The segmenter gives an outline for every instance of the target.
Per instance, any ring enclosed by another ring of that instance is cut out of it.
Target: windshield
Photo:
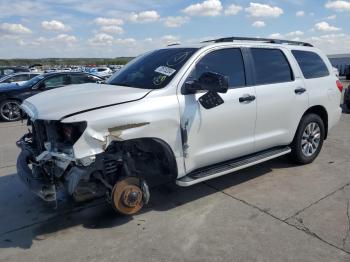
[[[131,62],[120,71],[111,77],[107,82],[107,84],[133,87],[147,89],[159,89],[165,87],[170,82],[185,63],[198,49],[196,48],[170,48],[168,49],[161,49],[146,54],[138,58]]]
[[[27,81],[22,83],[18,83],[18,85],[25,87],[31,87],[38,83],[38,82],[44,78],[44,75],[39,75]]]

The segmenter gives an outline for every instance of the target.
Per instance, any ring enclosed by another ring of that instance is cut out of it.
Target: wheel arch
[[[313,113],[314,114],[318,115],[322,120],[324,124],[325,128],[325,138],[324,138],[326,141],[328,134],[328,113],[325,107],[324,107],[320,105],[317,105],[310,107],[303,115],[302,117],[306,116],[305,115]]]
[[[141,178],[145,174],[144,178],[151,187],[173,181],[175,181],[178,175],[178,171],[176,158],[174,153],[172,149],[168,143],[161,139],[153,137],[144,137],[142,138],[138,138],[122,141],[116,141],[117,145],[122,147],[124,152],[128,152],[129,149],[130,151],[135,144],[139,150],[140,149],[147,154],[149,153],[153,153],[158,157],[154,160],[162,161],[163,165],[168,164],[164,167],[168,172],[165,173],[161,172],[141,172]],[[135,163],[136,169],[145,167],[145,163],[138,165],[138,163]],[[113,144],[109,145],[113,147]],[[151,171],[156,171],[155,169]]]

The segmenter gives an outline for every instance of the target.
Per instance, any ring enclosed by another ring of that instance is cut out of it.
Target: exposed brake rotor
[[[112,206],[120,213],[127,215],[132,215],[138,212],[142,208],[144,204],[143,197],[143,193],[141,187],[140,179],[135,177],[126,177],[116,183],[112,191]]]

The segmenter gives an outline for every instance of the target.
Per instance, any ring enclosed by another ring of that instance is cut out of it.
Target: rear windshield
[[[164,87],[173,79],[176,74],[186,62],[198,49],[196,48],[171,48],[167,49],[161,49],[146,54],[138,58],[131,62],[121,70],[111,77],[107,82],[107,84],[133,87],[147,89],[159,89]]]
[[[313,52],[296,50],[293,50],[292,53],[296,59],[300,67],[305,78],[308,79],[317,78],[326,76],[330,75],[327,67],[321,57],[317,54]]]

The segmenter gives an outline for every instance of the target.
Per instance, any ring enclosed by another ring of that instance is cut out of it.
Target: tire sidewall
[[[0,112],[2,109],[2,108],[6,103],[13,102],[17,103],[19,106],[21,103],[21,102],[17,100],[9,99],[5,100],[4,100],[0,102]],[[9,120],[5,118],[2,116],[2,112],[1,111],[0,113],[0,118],[2,121],[11,122],[17,121],[21,119],[21,115],[18,119],[14,120]],[[22,113],[21,114],[22,116]]]
[[[302,164],[307,164],[312,162],[316,159],[320,152],[322,148],[324,140],[325,134],[325,127],[322,119],[318,115],[314,114],[308,114],[303,117],[298,128],[297,133],[293,142],[292,149],[292,153],[296,161]],[[303,152],[302,151],[301,142],[304,131],[308,124],[312,123],[313,122],[314,122],[318,124],[320,129],[321,136],[320,137],[320,142],[318,147],[315,153],[311,156],[305,156]]]

